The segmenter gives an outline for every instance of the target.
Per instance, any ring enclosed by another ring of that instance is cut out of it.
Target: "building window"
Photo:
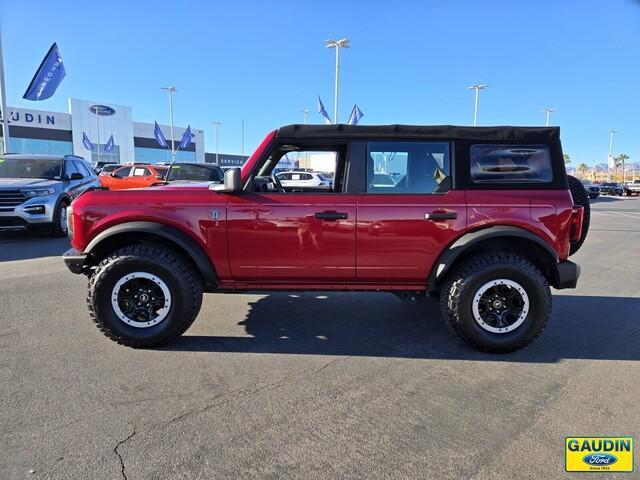
[[[71,142],[56,140],[36,139],[11,137],[9,143],[9,147],[8,151],[12,153],[31,154],[69,155],[73,155],[73,147]]]
[[[91,161],[95,163],[99,161],[102,162],[116,163],[120,163],[119,145],[114,145],[113,151],[107,152],[104,151],[104,144],[94,143],[94,150],[90,152],[86,151],[91,154]]]
[[[171,163],[172,159],[171,150],[163,148],[135,147],[135,161],[139,163],[147,163],[151,164],[162,163]],[[178,150],[176,153],[176,162],[196,162],[196,154],[192,151],[184,151]]]

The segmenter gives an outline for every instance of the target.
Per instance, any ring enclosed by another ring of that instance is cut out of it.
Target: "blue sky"
[[[68,74],[54,98],[41,102],[24,102],[25,107],[67,111],[67,96],[131,105],[135,120],[168,123],[167,98],[160,86],[176,84],[175,123],[205,129],[206,151],[214,151],[212,120],[225,122],[220,131],[220,150],[227,153],[241,153],[241,119],[245,118],[245,153],[249,153],[267,132],[283,124],[303,122],[302,108],[311,108],[310,122],[320,123],[315,97],[320,93],[328,110],[333,116],[334,53],[324,48],[326,38],[348,36],[353,47],[342,54],[340,118],[345,121],[354,102],[364,111],[363,124],[403,123],[414,124],[471,124],[473,119],[473,93],[465,88],[474,83],[490,84],[480,97],[479,125],[544,125],[543,107],[557,107],[551,123],[561,126],[564,149],[576,163],[594,164],[606,161],[610,127],[618,130],[613,153],[624,152],[640,162],[640,0],[488,1],[288,1],[121,1],[101,2],[1,1],[0,23],[3,33],[8,104],[15,106],[52,41],[58,41]]]

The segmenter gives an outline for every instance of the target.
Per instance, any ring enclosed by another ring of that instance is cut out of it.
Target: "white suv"
[[[283,187],[287,188],[296,187],[304,188],[305,187],[326,188],[330,188],[332,184],[331,180],[316,172],[294,171],[287,171],[276,174]]]

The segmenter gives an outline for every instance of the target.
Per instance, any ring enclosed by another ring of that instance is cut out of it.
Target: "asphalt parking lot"
[[[554,292],[554,313],[545,333],[526,350],[501,356],[472,352],[447,330],[436,303],[408,304],[389,294],[207,295],[195,324],[180,341],[161,349],[141,351],[118,346],[102,336],[89,319],[84,302],[86,279],[69,273],[58,256],[69,246],[66,239],[41,239],[22,234],[0,234],[0,332],[1,430],[0,469],[3,478],[161,478],[415,478],[454,479],[571,478],[564,471],[564,437],[578,435],[633,435],[636,442],[636,471],[618,478],[638,478],[640,422],[640,199],[605,197],[594,201],[590,236],[574,260],[583,266],[579,289]]]

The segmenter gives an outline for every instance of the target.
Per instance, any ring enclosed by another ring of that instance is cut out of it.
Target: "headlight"
[[[48,187],[50,188],[43,188],[25,189],[20,191],[26,196],[29,197],[33,197],[46,196],[55,194],[56,190],[52,187]]]

